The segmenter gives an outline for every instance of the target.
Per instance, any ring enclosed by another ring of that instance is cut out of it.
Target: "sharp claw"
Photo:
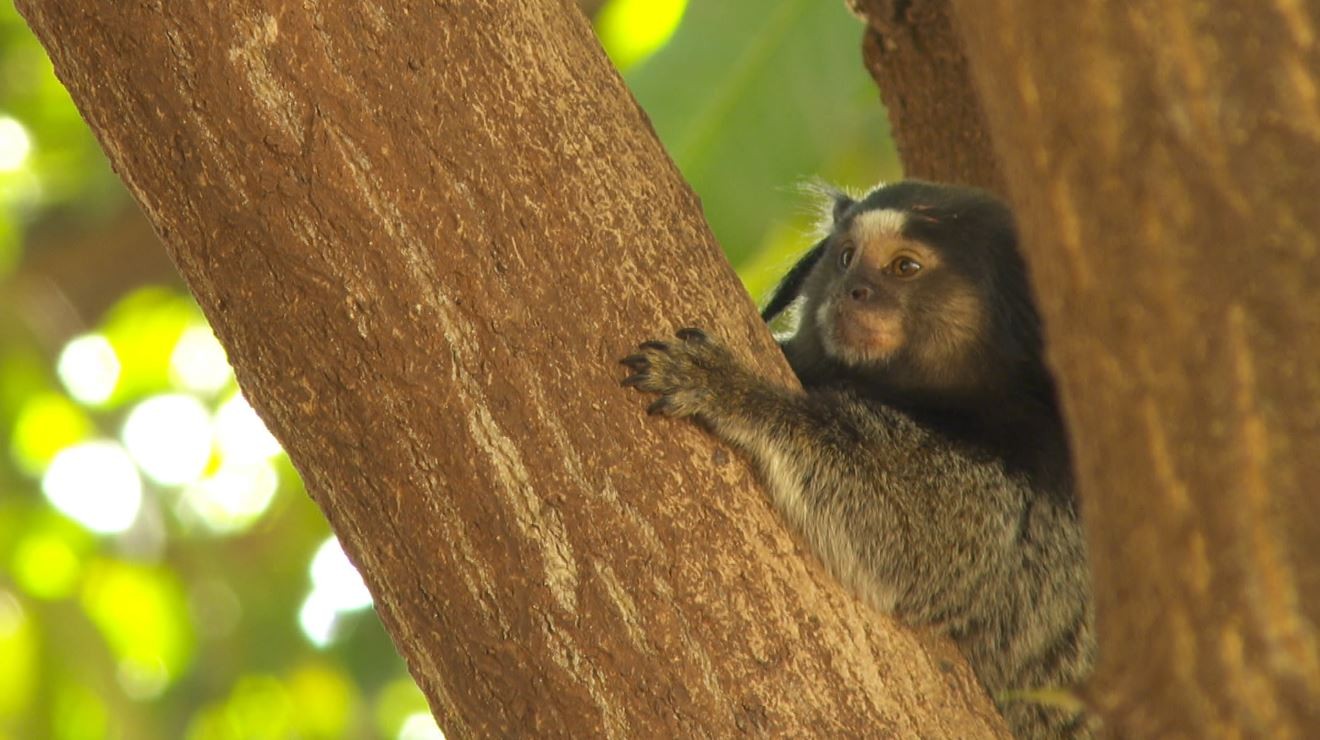
[[[620,360],[620,364],[636,370],[646,370],[650,365],[650,361],[646,356],[639,354],[635,354],[626,357]]]
[[[703,342],[707,341],[708,337],[702,330],[692,327],[687,327],[679,329],[675,335],[681,340],[693,342]]]
[[[647,376],[639,373],[628,376],[621,381],[621,385],[628,387],[636,387],[646,380]]]
[[[669,398],[665,397],[661,397],[649,404],[647,410],[648,415],[660,415],[670,408]]]
[[[648,349],[663,352],[669,351],[669,345],[661,341],[654,340],[650,340],[638,345],[642,349]]]

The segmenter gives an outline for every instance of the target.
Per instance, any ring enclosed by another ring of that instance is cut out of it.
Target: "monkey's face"
[[[984,333],[985,311],[975,283],[938,247],[904,235],[910,212],[893,209],[868,209],[854,214],[837,224],[828,249],[816,269],[807,295],[817,297],[807,309],[826,353],[849,367],[901,370],[908,383],[929,388],[956,386],[974,367],[977,344]]]

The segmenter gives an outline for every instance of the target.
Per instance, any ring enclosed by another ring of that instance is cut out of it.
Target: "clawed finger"
[[[671,407],[670,401],[668,397],[662,396],[647,406],[647,413],[652,416],[665,414]]]
[[[679,329],[675,335],[680,339],[691,342],[704,342],[708,340],[707,335],[702,330],[692,327],[687,327]]]
[[[650,366],[650,360],[645,355],[639,354],[635,354],[626,357],[620,360],[620,364],[628,367],[636,371],[647,370]]]

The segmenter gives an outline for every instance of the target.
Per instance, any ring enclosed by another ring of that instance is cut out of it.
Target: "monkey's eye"
[[[842,268],[847,268],[852,263],[856,253],[855,247],[851,246],[846,246],[840,251],[839,258],[839,263]]]
[[[888,267],[888,271],[893,275],[902,278],[908,278],[913,277],[923,269],[921,263],[909,256],[899,256],[892,261]]]

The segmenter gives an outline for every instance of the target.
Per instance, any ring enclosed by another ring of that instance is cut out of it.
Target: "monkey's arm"
[[[1021,569],[1016,546],[1028,490],[1009,480],[994,461],[979,460],[928,432],[894,410],[868,403],[848,393],[796,393],[770,385],[742,367],[727,350],[694,329],[683,329],[675,342],[646,342],[639,353],[623,360],[635,372],[623,383],[660,395],[648,410],[670,416],[696,418],[719,437],[746,453],[758,468],[778,509],[804,536],[832,573],[874,607],[919,623],[936,623],[956,633],[988,620],[982,609],[1001,609]]]

